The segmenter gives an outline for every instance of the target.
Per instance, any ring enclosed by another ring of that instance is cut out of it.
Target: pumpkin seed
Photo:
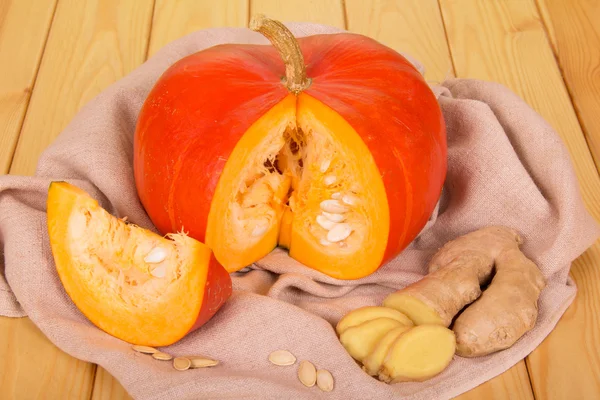
[[[173,364],[173,365],[175,369],[180,371],[184,371],[190,368],[191,364],[191,360],[185,357],[178,357],[174,359]]]
[[[255,226],[252,232],[252,236],[256,237],[264,235],[268,229],[268,221],[263,221],[261,222]]]
[[[156,277],[157,278],[164,278],[166,275],[166,267],[163,265],[159,265],[150,272],[152,276]]]
[[[311,387],[315,385],[317,377],[316,369],[314,365],[308,361],[305,360],[300,363],[298,370],[298,377],[302,384],[308,387]]]
[[[333,200],[329,199],[321,202],[320,205],[321,210],[326,212],[338,214],[344,213],[348,211],[349,209],[338,201],[339,200]]]
[[[134,351],[146,354],[153,354],[158,352],[160,351],[152,347],[140,345],[134,345],[132,347]]]
[[[279,350],[271,352],[268,358],[269,361],[275,365],[282,366],[293,365],[296,361],[296,357],[290,352],[286,350]]]
[[[316,381],[317,385],[322,391],[329,392],[333,390],[334,384],[334,380],[332,374],[328,371],[323,369],[319,369],[316,373]]]
[[[172,359],[173,357],[169,354],[162,352],[159,351],[153,354],[152,353],[152,357],[158,360],[168,361]]]
[[[337,224],[324,216],[320,215],[316,216],[316,221],[323,229],[327,230],[331,230]]]
[[[331,195],[332,200],[333,199],[337,199],[336,200],[341,198],[341,194],[340,192],[336,192]]]
[[[327,240],[334,243],[339,242],[347,238],[352,233],[352,229],[349,224],[345,223],[340,223],[331,229],[327,234]]]
[[[188,357],[191,363],[191,368],[201,368],[215,366],[219,364],[219,361],[206,358],[197,356],[195,357]]]
[[[358,199],[356,196],[350,195],[347,194],[342,197],[342,201],[346,204],[350,205],[354,205],[358,203]]]
[[[337,177],[333,175],[326,175],[324,179],[324,184],[327,186],[333,185],[337,180]]]
[[[147,263],[158,263],[163,262],[167,255],[167,251],[164,248],[160,247],[155,247],[145,256],[144,261]]]
[[[320,244],[323,246],[328,246],[332,244],[331,242],[325,239],[320,239]]]
[[[323,210],[322,215],[324,216],[329,220],[338,223],[344,221],[345,217],[345,216],[341,214],[337,214],[325,212]]]
[[[331,162],[332,161],[327,159],[322,161],[320,167],[320,171],[321,173],[325,173],[329,168]]]

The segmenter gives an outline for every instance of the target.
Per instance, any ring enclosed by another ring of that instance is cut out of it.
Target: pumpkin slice
[[[49,189],[47,203],[48,228],[51,247],[59,277],[68,295],[81,312],[95,325],[109,334],[133,344],[153,346],[164,346],[174,343],[209,320],[232,294],[231,277],[215,259],[207,246],[184,234],[172,234],[162,237],[150,231],[126,222],[111,215],[83,190],[64,182],[52,182]]]
[[[356,279],[369,275],[402,251],[423,229],[439,198],[446,173],[446,141],[443,115],[432,91],[417,70],[398,53],[362,35],[345,33],[309,36],[296,39],[282,23],[263,17],[256,17],[250,27],[270,39],[272,45],[223,44],[184,57],[167,69],[154,85],[140,111],[134,137],[134,174],[140,201],[161,233],[185,230],[193,237],[207,244],[224,267],[231,273],[259,260],[278,246],[288,249],[291,257],[307,266],[337,279]]]

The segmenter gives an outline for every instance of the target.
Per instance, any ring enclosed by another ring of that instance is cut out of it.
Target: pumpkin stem
[[[286,70],[284,84],[290,92],[297,94],[306,89],[310,86],[311,80],[306,75],[306,68],[304,62],[304,58],[297,40],[289,29],[285,25],[278,21],[270,19],[262,14],[259,14],[254,16],[249,25],[250,29],[258,32],[265,36],[272,44],[278,52],[284,62]]]

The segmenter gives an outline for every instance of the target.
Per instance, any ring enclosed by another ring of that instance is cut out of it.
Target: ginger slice
[[[401,335],[411,329],[413,326],[399,326],[386,333],[380,341],[376,345],[369,355],[362,361],[364,370],[370,375],[377,376],[385,357],[394,341]]]
[[[402,324],[408,326],[414,325],[412,320],[402,313],[394,309],[386,307],[376,306],[366,306],[351,311],[344,316],[338,323],[336,326],[336,330],[339,336],[348,328],[359,325],[367,321],[376,319],[377,318],[390,318],[396,320]]]
[[[389,331],[402,325],[399,321],[389,318],[376,318],[348,328],[340,335],[340,341],[350,355],[356,360],[361,361],[368,356],[380,339]]]
[[[437,324],[449,328],[453,319],[465,306],[469,305],[455,321],[453,329],[456,335],[459,356],[469,357],[485,355],[509,347],[534,326],[538,314],[537,303],[541,291],[546,285],[544,277],[535,264],[524,255],[519,247],[523,240],[514,230],[499,226],[492,226],[469,233],[445,244],[435,255],[429,265],[429,274],[422,279],[390,295],[384,300],[383,305],[403,312],[417,324]],[[481,286],[488,283],[495,270],[495,276],[482,296]]]
[[[379,380],[390,383],[413,381],[424,381],[437,375],[447,367],[455,354],[456,344],[455,335],[450,329],[437,325],[419,325],[402,334],[393,342],[386,355],[379,373]]]

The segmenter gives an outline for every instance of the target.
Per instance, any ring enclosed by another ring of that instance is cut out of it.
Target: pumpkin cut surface
[[[209,246],[228,272],[237,271],[261,259],[278,246],[288,249],[290,256],[305,265],[339,279],[356,279],[369,275],[405,248],[424,227],[439,198],[446,172],[445,124],[438,103],[420,73],[400,54],[364,36],[347,33],[296,38],[279,22],[258,18],[252,27],[269,38],[273,45],[228,44],[215,46],[182,58],[164,72],[150,92],[140,112],[134,138],[134,168],[137,192],[148,214],[162,233],[184,230]]]
[[[214,315],[231,294],[231,279],[222,266],[216,262],[209,247],[183,234],[169,234],[166,238],[112,216],[84,191],[65,182],[53,182],[49,188],[47,206],[48,225],[51,247],[59,277],[67,293],[79,310],[94,324],[109,334],[134,344],[152,346],[164,346],[174,343],[191,331],[200,327]]]

